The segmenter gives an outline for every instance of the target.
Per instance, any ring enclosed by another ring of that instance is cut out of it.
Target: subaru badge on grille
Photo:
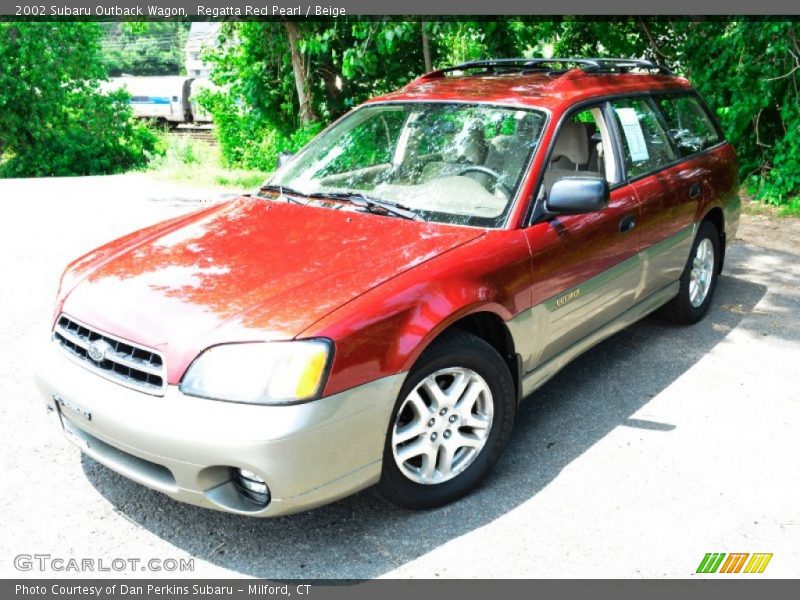
[[[98,340],[89,344],[87,351],[88,357],[98,364],[104,360],[106,355],[113,348],[110,344],[104,340]]]

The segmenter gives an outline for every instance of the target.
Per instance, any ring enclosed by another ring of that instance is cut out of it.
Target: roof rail
[[[617,58],[560,58],[506,58],[470,61],[458,65],[437,70],[424,75],[423,79],[442,77],[451,72],[460,71],[482,70],[489,73],[506,72],[544,71],[551,72],[564,72],[573,68],[578,68],[588,73],[621,73],[636,70],[654,71],[658,74],[669,75],[674,75],[673,71],[666,67],[648,60]]]

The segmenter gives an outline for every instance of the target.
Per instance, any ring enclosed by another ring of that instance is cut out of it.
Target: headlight
[[[203,352],[191,365],[184,376],[180,388],[185,394],[213,399],[258,404],[290,404],[315,398],[321,393],[332,353],[332,344],[329,340],[316,339],[310,340],[262,343],[246,343],[226,344],[212,347]]]

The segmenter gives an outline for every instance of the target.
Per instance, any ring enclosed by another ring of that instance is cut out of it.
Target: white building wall
[[[208,77],[210,70],[210,66],[202,61],[202,52],[204,48],[217,46],[217,37],[221,24],[218,22],[192,22],[187,39],[185,50],[185,66],[187,77]]]

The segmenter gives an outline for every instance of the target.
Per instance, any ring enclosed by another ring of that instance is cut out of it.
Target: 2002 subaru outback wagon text
[[[325,504],[376,483],[388,498],[405,507],[428,508],[452,501],[475,487],[492,467],[510,436],[517,404],[584,350],[657,309],[676,323],[695,323],[708,311],[728,240],[734,235],[739,219],[736,158],[715,120],[688,82],[652,62],[617,59],[505,59],[469,63],[426,74],[399,91],[369,101],[333,124],[276,172],[258,192],[156,225],[107,244],[72,263],[62,275],[50,343],[37,381],[61,428],[93,458],[128,477],[188,503],[243,514],[272,517]]]

